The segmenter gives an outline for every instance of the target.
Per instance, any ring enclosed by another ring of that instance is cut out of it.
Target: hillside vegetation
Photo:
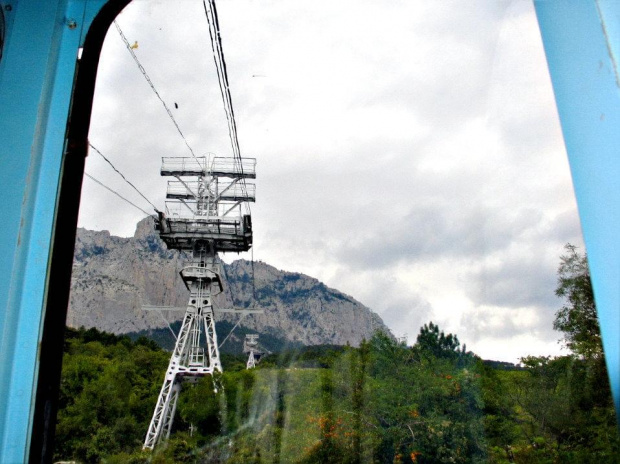
[[[410,347],[379,331],[358,347],[328,345],[285,349],[264,357],[257,369],[246,371],[244,357],[231,354],[221,356],[226,373],[183,386],[171,439],[151,452],[141,449],[170,354],[144,336],[135,340],[90,329],[68,330],[63,368],[56,446],[56,459],[92,463],[296,463],[300,464],[417,463],[617,463],[620,459],[620,439],[608,381],[586,258],[569,245],[559,267],[557,293],[566,303],[557,313],[554,327],[561,332],[572,354],[559,357],[525,357],[518,368],[507,363],[483,361],[460,345],[457,335],[443,333],[433,322],[423,326],[414,345]]]
[[[620,445],[604,369],[573,358],[527,358],[524,370],[492,370],[471,353],[460,350],[457,337],[446,336],[432,323],[422,329],[417,344],[410,348],[379,333],[360,347],[317,347],[267,357],[257,370],[245,371],[242,357],[224,357],[226,372],[214,380],[221,387],[216,395],[211,377],[183,388],[171,440],[153,453],[140,451],[168,359],[167,353],[145,338],[135,341],[91,330],[70,331],[64,365],[60,414],[58,419],[56,453],[58,459],[73,459],[79,462],[144,463],[208,462],[221,463],[363,463],[574,462],[617,462]]]

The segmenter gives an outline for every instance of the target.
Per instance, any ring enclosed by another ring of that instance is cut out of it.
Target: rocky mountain
[[[183,253],[168,250],[155,231],[151,218],[146,218],[137,225],[134,237],[126,238],[112,236],[106,231],[93,231],[78,229],[75,250],[71,293],[67,324],[72,327],[92,327],[118,334],[147,331],[167,327],[166,321],[158,311],[144,311],[141,305],[185,306],[189,295],[179,275],[186,258]],[[377,329],[388,331],[379,316],[349,296],[328,287],[316,279],[302,274],[279,270],[265,263],[237,260],[228,265],[223,263],[224,292],[215,298],[216,307],[257,307],[265,310],[263,315],[247,315],[240,323],[243,332],[251,331],[306,345],[327,344],[345,344],[358,345],[363,338],[368,338]],[[238,315],[220,314],[217,319],[228,325],[238,323]],[[163,315],[170,321],[181,320],[183,312],[165,311]]]

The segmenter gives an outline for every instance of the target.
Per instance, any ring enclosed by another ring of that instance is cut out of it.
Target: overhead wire
[[[232,293],[230,284],[225,267],[224,263],[220,257],[218,256],[219,265],[223,272],[225,281],[226,283],[226,287],[228,290],[230,297],[231,301],[231,305],[234,306],[234,297]]]
[[[254,247],[252,247],[251,250],[251,259],[252,279],[252,291],[254,304],[256,304],[256,291],[255,278],[254,257]]]
[[[209,36],[215,65],[218,78],[218,82],[224,106],[225,114],[227,119],[229,136],[232,146],[233,156],[238,164],[241,173],[242,191],[245,197],[248,198],[247,188],[238,137],[236,120],[231,96],[226,64],[224,56],[218,16],[215,0],[207,0],[203,0],[203,5],[209,28]],[[252,268],[252,293],[254,304],[256,304],[256,293],[254,263],[254,250],[252,246],[251,264]],[[249,201],[244,202],[248,214],[251,214],[251,209]]]
[[[108,158],[104,156],[100,150],[98,150],[89,140],[89,146],[105,160],[113,169],[116,172],[143,198],[152,206],[157,213],[159,213],[159,211],[155,205],[141,192],[140,192],[135,185],[131,182],[115,167]]]
[[[209,26],[209,34],[218,80],[220,91],[224,105],[225,114],[227,119],[229,137],[232,145],[233,157],[238,164],[242,178],[242,190],[246,198],[248,198],[247,188],[239,144],[236,121],[231,96],[226,64],[224,56],[216,5],[214,0],[208,0],[208,7],[206,0],[202,0],[206,18]],[[250,203],[248,201],[244,202],[248,213],[251,213]]]
[[[243,318],[244,318],[245,314],[242,314],[239,319],[237,323],[236,323],[228,334],[220,344],[218,348],[221,348],[228,339],[239,325]]]
[[[141,211],[148,216],[153,216],[152,214],[147,212],[143,209],[124,197],[119,193],[106,185],[91,175],[85,172],[84,175],[86,176],[101,186],[117,196],[128,203],[136,208]]]
[[[169,117],[184,141],[192,156],[198,161],[198,160],[194,152],[179,126],[170,109],[160,95],[156,88],[134,51],[132,46],[127,39],[116,21],[114,21],[117,30],[127,49],[141,72],[155,94],[163,105]]]
[[[236,123],[228,79],[226,64],[223,51],[216,6],[213,0],[209,0],[209,7],[207,7],[206,1],[203,0],[203,5],[208,23],[211,42],[215,64],[226,114],[229,127],[229,135],[231,142],[234,156],[240,158],[240,152],[237,134]]]

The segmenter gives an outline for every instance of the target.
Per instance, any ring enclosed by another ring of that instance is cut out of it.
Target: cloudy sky
[[[529,1],[343,0],[335,1],[219,0],[218,11],[242,155],[257,158],[257,203],[252,206],[255,241],[254,257],[279,268],[309,274],[350,295],[379,313],[395,334],[414,342],[421,325],[432,320],[484,358],[514,361],[526,354],[560,354],[559,334],[552,330],[553,314],[562,304],[554,295],[557,265],[565,243],[583,244],[569,171],[533,5]],[[196,153],[231,156],[231,148],[208,37],[208,27],[201,0],[134,0],[117,19],[129,41],[139,43],[135,52]],[[156,205],[163,209],[166,179],[158,175],[162,156],[191,156],[184,142],[124,46],[115,27],[109,30],[100,65],[90,139]],[[85,178],[79,226],[129,237],[144,214]],[[89,154],[86,171],[149,211],[149,205],[127,186],[95,152]]]

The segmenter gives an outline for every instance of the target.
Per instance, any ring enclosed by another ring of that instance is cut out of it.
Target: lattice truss
[[[246,158],[198,157],[186,158],[163,158],[161,172],[162,176],[172,176],[177,179],[168,182],[166,207],[164,212],[160,212],[155,226],[168,248],[192,252],[190,262],[183,268],[180,274],[190,293],[184,317],[145,440],[144,447],[150,449],[170,435],[178,398],[183,382],[196,382],[200,377],[222,371],[214,317],[213,297],[223,291],[218,252],[250,250],[252,242],[252,229],[248,203],[255,201],[255,186],[246,180],[255,178],[255,160]],[[260,311],[244,310],[219,310],[223,312],[247,313]]]
[[[247,334],[244,343],[243,349],[244,353],[248,354],[248,360],[246,366],[247,369],[251,369],[255,367],[265,353],[265,350],[261,348],[258,342],[259,334]]]

